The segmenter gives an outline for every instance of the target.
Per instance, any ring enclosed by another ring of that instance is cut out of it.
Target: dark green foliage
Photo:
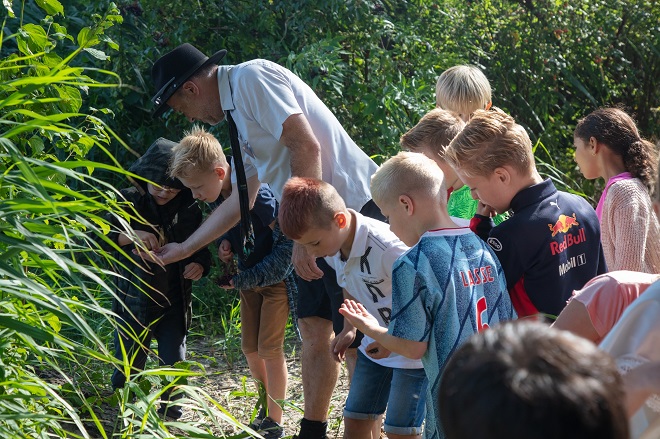
[[[0,364],[0,437],[65,437],[99,430],[107,437],[171,437],[166,425],[155,416],[155,403],[165,389],[203,372],[190,361],[169,370],[148,370],[111,398],[101,394],[112,366],[128,367],[127,362],[115,362],[106,347],[114,326],[106,309],[113,293],[92,237],[101,239],[108,227],[102,218],[107,210],[117,210],[116,189],[127,185],[119,165],[128,167],[158,136],[178,140],[191,124],[178,115],[152,120],[150,98],[153,93],[150,72],[153,61],[182,42],[191,42],[209,55],[222,47],[228,49],[227,64],[263,57],[289,67],[313,87],[358,144],[378,161],[397,152],[399,136],[435,105],[435,80],[444,69],[463,62],[481,66],[493,85],[493,103],[511,113],[531,134],[541,172],[574,191],[593,197],[599,186],[582,180],[573,163],[572,132],[577,120],[599,106],[621,105],[635,116],[642,134],[656,141],[660,134],[660,3],[654,1],[592,0],[577,2],[549,0],[496,1],[288,0],[191,1],[123,0],[116,5],[104,0],[4,0],[0,44]],[[229,361],[239,354],[236,294],[218,289],[209,278],[198,287],[198,320],[192,330],[219,337]],[[184,386],[187,406],[205,414],[204,421],[187,426],[189,437],[202,437],[221,420],[235,422],[202,390]],[[97,417],[98,405],[109,399],[122,411],[117,424],[108,428]],[[230,144],[224,125],[212,129],[224,145]]]
[[[191,42],[210,55],[221,47],[230,50],[224,62],[233,64],[259,57],[273,60],[289,67],[309,83],[332,110],[359,145],[379,160],[398,151],[398,138],[434,105],[435,78],[445,69],[459,63],[473,63],[483,68],[492,83],[494,104],[513,114],[528,130],[533,142],[542,141],[539,158],[557,171],[570,185],[575,178],[575,191],[582,192],[583,183],[572,161],[572,131],[577,119],[599,106],[620,105],[635,115],[643,135],[656,138],[659,134],[660,79],[660,4],[650,0],[631,2],[620,0],[565,2],[552,0],[502,1],[341,1],[255,1],[220,2],[208,0],[185,2],[131,0],[119,3],[124,22],[109,32],[122,49],[101,66],[119,74],[125,86],[92,96],[93,106],[113,108],[115,116],[112,127],[139,153],[160,135],[177,140],[191,124],[176,114],[160,120],[150,119],[151,65],[158,56],[184,42]],[[78,0],[78,16],[88,15],[102,8],[103,2]],[[226,130],[220,126],[213,131],[228,146]],[[120,162],[127,163],[134,159],[123,151],[116,150]],[[593,183],[584,187],[585,192],[593,195]]]

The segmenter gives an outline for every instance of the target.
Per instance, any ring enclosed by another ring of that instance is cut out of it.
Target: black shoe
[[[284,435],[284,430],[282,426],[273,420],[269,417],[265,417],[262,421],[260,426],[257,432],[265,439],[281,439]]]
[[[165,407],[163,404],[158,410],[158,414],[164,418],[168,420],[173,420],[175,421],[181,418],[183,414],[181,407],[177,406],[173,406]]]
[[[266,412],[265,408],[261,407],[258,413],[253,421],[249,424],[248,423],[248,427],[255,431],[258,431],[262,423],[262,422],[266,416]]]

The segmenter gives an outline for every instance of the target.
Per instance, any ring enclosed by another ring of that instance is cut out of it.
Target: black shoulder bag
[[[227,111],[227,118],[229,129],[231,147],[233,158],[233,165],[236,175],[241,217],[240,224],[240,241],[243,247],[239,249],[234,249],[240,260],[244,261],[250,254],[254,248],[254,236],[250,216],[250,212],[248,188],[247,183],[238,135],[238,131],[230,111]]]

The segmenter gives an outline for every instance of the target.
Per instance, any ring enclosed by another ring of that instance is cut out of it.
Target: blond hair
[[[485,109],[491,101],[491,87],[489,81],[481,70],[474,66],[470,65],[459,65],[450,68],[443,72],[438,79],[436,86],[436,106],[448,110],[458,113],[462,119],[466,121],[470,119],[471,114],[480,109]]]
[[[402,149],[414,152],[419,148],[427,147],[442,160],[444,161],[444,154],[447,147],[451,141],[465,126],[465,122],[455,113],[440,108],[436,108],[424,115],[420,121],[400,138],[400,144]]]
[[[172,150],[172,157],[170,163],[169,173],[172,178],[189,178],[201,172],[210,172],[216,167],[226,167],[228,163],[221,146],[218,140],[211,134],[199,126],[195,126],[189,131],[184,133],[184,137]]]
[[[371,179],[371,192],[373,200],[379,205],[383,205],[397,199],[399,195],[406,195],[412,198],[419,196],[429,197],[446,202],[446,196],[444,186],[444,175],[434,161],[420,153],[409,152],[403,151],[385,161],[373,175]]]
[[[530,175],[535,169],[534,157],[529,136],[523,127],[515,123],[514,118],[494,106],[491,110],[479,110],[461,132],[454,138],[445,152],[445,159],[454,169],[459,169],[469,177],[481,176],[488,177],[498,168],[509,166],[524,175]]]

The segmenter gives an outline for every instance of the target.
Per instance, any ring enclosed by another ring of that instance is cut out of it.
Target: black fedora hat
[[[208,57],[192,45],[188,43],[184,43],[159,58],[154,64],[152,68],[152,76],[157,92],[152,98],[155,109],[153,115],[155,118],[161,115],[170,107],[166,104],[169,99],[180,86],[200,69],[211,64],[216,64],[226,55],[227,51],[223,49]]]

